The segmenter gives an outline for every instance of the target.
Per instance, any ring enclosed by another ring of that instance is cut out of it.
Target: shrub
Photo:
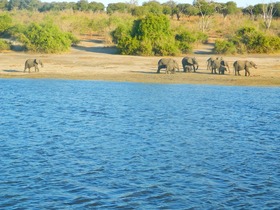
[[[12,19],[10,15],[6,14],[0,14],[0,33],[2,34],[6,32],[12,25]]]
[[[56,53],[68,51],[70,49],[71,45],[77,43],[78,41],[72,34],[63,32],[56,26],[52,23],[45,23],[39,24],[35,23],[31,23],[30,25],[26,27],[23,31],[23,33],[18,34],[18,39],[23,43],[24,43],[27,49],[28,50],[36,52],[49,53]]]
[[[258,31],[255,28],[251,27],[243,27],[237,31],[235,36],[232,40],[240,51],[242,52],[242,48],[246,47],[246,52],[251,53],[271,53],[280,50],[279,42],[280,42],[279,37],[266,35],[265,33]]]
[[[280,49],[280,38],[277,36],[266,35],[265,33],[258,31],[253,27],[243,27],[236,31],[236,32],[234,36],[230,38],[226,41],[217,40],[215,44],[215,52],[218,53],[233,53],[237,52],[242,54],[245,53],[269,53],[278,52]]]
[[[185,30],[184,30],[179,33],[175,35],[175,39],[179,42],[178,44],[180,49],[182,53],[186,53],[191,52],[193,48],[193,44],[197,42],[203,42],[207,41],[208,37],[207,35],[201,32],[192,32]]]
[[[218,54],[233,54],[237,52],[236,48],[233,42],[232,42],[225,40],[216,40],[214,48],[214,52]]]
[[[9,50],[11,46],[10,45],[7,41],[0,39],[0,51],[7,50]]]
[[[112,33],[113,41],[117,44],[117,48],[121,51],[122,54],[145,55],[174,55],[179,53],[178,45],[170,29],[170,23],[168,18],[164,15],[156,15],[149,14],[145,18],[141,18],[134,21],[132,26],[126,26],[122,25],[116,28]]]
[[[175,37],[177,41],[182,42],[194,43],[196,40],[196,38],[194,34],[188,31],[183,31],[182,33],[178,34],[177,33]]]

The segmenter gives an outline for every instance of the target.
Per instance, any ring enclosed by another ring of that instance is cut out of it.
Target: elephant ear
[[[34,63],[37,64],[38,64],[38,63],[37,59],[34,59]]]
[[[193,61],[193,59],[192,58],[188,58],[187,61],[189,64],[194,64]]]

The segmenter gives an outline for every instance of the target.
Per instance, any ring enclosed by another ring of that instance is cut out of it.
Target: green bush
[[[6,32],[12,25],[12,19],[10,15],[8,14],[0,14],[0,33],[2,34]]]
[[[121,25],[114,30],[111,34],[115,43],[122,54],[141,55],[174,55],[179,53],[179,46],[176,41],[171,31],[170,26],[170,22],[168,18],[164,15],[156,15],[150,14],[145,17],[138,19],[134,21],[132,26],[127,26]]]
[[[276,52],[280,50],[280,38],[276,36],[270,36],[265,34],[265,33],[258,31],[253,27],[244,27],[238,30],[233,38],[228,41],[230,41],[234,43],[239,53],[244,53],[242,52],[246,51],[246,53],[271,53]]]
[[[26,27],[23,31],[23,33],[19,33],[17,36],[20,42],[24,43],[26,47],[26,49],[31,51],[45,53],[56,53],[65,52],[69,50],[72,44],[76,44],[78,41],[72,34],[63,32],[56,26],[52,23],[45,23],[39,24],[35,23],[31,23],[30,25]]]
[[[214,48],[214,52],[218,54],[233,54],[237,52],[236,48],[233,42],[232,42],[225,40],[216,40]]]
[[[196,41],[196,37],[195,37],[194,33],[192,33],[188,31],[183,31],[182,33],[178,34],[177,33],[175,37],[177,41],[182,42],[194,43]]]
[[[279,52],[280,50],[280,37],[276,36],[267,35],[263,32],[261,32],[257,30],[253,27],[243,27],[241,28],[235,32],[235,35],[227,40],[218,40],[216,41],[214,51],[219,54],[223,53],[228,54],[238,53],[242,54],[247,53],[270,53]]]
[[[179,47],[182,53],[188,53],[192,51],[193,49],[193,44],[199,42],[206,42],[208,38],[209,37],[205,34],[201,32],[191,32],[186,30],[182,30],[182,31],[175,35],[175,38],[178,43]]]
[[[7,41],[0,39],[0,51],[6,50],[10,50],[10,46],[11,47],[9,43]]]

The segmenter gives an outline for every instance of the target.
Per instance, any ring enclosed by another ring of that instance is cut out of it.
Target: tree
[[[64,52],[69,50],[74,41],[77,41],[73,35],[69,33],[66,33],[60,30],[57,26],[50,22],[46,22],[48,23],[36,24],[38,23],[32,23],[25,28],[22,33],[18,33],[16,36],[19,40],[20,42],[24,43],[27,49],[34,52],[49,53],[53,53]]]
[[[19,0],[10,0],[8,3],[8,9],[9,11],[14,10],[20,9],[21,1]]]
[[[113,12],[129,13],[131,10],[131,5],[127,3],[110,3],[109,5],[108,3],[107,9],[107,13],[110,14],[115,13]]]
[[[161,6],[163,6],[163,14],[167,14],[171,15],[172,19],[175,14],[177,16],[177,20],[179,20],[180,16],[178,12],[178,7],[177,9],[176,4],[173,0],[169,0],[169,1],[165,3]]]
[[[7,10],[8,0],[0,0],[0,10]]]
[[[159,2],[155,1],[148,1],[150,2],[143,3],[143,6],[147,7],[149,12],[149,13],[156,14],[163,14],[163,10],[162,6],[163,7]]]
[[[263,14],[263,4],[256,4],[255,6],[254,4],[253,11],[255,15],[255,16],[259,16]]]
[[[11,27],[12,23],[12,19],[10,15],[5,13],[4,14],[0,14],[0,33],[3,33]]]
[[[179,13],[181,13],[187,16],[193,16],[198,14],[199,12],[198,8],[190,4],[178,4],[177,6]]]
[[[134,21],[132,27],[127,27],[126,25],[122,25],[116,28],[112,33],[113,39],[121,53],[121,54],[142,55],[176,55],[179,51],[178,46],[170,28],[170,22],[166,15],[161,15],[149,14],[145,17],[141,18]]]
[[[275,11],[274,16],[276,17],[280,17],[280,2],[276,2],[275,5]]]
[[[147,15],[149,12],[149,8],[144,6],[136,6],[138,7],[133,7],[131,11],[131,13],[133,16],[137,16],[139,17]]]
[[[195,0],[194,2],[194,6],[198,8],[199,12],[199,14],[201,17],[201,26],[200,26],[203,32],[208,28],[210,21],[211,16],[216,12],[216,5],[212,1],[204,0]]]
[[[263,16],[264,22],[266,29],[269,29],[270,27],[273,16],[275,14],[274,5],[273,3],[269,4],[263,4]]]
[[[225,19],[228,15],[235,14],[240,10],[237,8],[237,4],[235,3],[236,2],[230,1],[224,4],[222,4],[221,11],[221,12],[223,15]]]
[[[88,9],[88,1],[86,0],[81,0],[79,1],[78,1],[76,5],[78,10],[83,11],[87,11]]]

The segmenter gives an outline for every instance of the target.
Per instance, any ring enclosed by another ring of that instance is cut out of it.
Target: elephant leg
[[[212,74],[217,74],[216,69],[217,68],[212,68]]]
[[[162,68],[158,67],[157,73],[160,73],[160,69]]]
[[[248,68],[246,66],[245,71],[245,76],[250,76],[250,73]]]
[[[195,66],[193,64],[192,68],[193,66],[193,71],[196,72]]]
[[[170,70],[167,66],[165,73],[168,74],[170,73]]]

